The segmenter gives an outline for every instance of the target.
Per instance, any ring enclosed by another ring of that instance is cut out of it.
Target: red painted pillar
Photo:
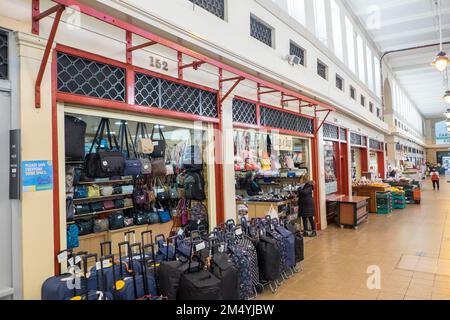
[[[313,176],[315,183],[314,191],[315,213],[315,219],[317,227],[317,230],[321,230],[320,207],[320,183],[319,185],[320,177],[320,172],[318,155],[319,145],[319,141],[317,135],[318,133],[311,140],[312,169]],[[314,118],[314,132],[318,132],[318,120],[317,118]]]

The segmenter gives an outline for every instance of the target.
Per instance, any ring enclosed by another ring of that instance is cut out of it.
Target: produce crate
[[[391,192],[387,191],[389,192],[377,192],[376,194],[377,210],[377,214],[388,214],[392,212],[392,196]]]

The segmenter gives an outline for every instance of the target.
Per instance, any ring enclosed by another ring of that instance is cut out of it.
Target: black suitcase
[[[222,300],[221,291],[221,281],[210,272],[206,270],[199,270],[201,271],[190,273],[184,273],[181,277],[179,290],[178,295],[178,300]]]
[[[83,121],[75,117],[66,115],[65,118],[65,158],[75,159],[79,160],[84,158],[85,148],[86,123]]]
[[[217,277],[220,281],[221,296],[223,300],[239,300],[239,275],[237,270],[230,259],[227,254],[223,253],[217,253],[213,255],[213,261],[211,267],[211,271],[213,275]]]

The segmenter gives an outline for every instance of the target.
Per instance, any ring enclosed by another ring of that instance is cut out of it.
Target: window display
[[[65,114],[66,132],[66,211],[68,227],[68,248],[78,247],[82,248],[85,243],[77,238],[137,226],[172,224],[189,228],[197,228],[201,225],[208,230],[208,216],[205,204],[206,198],[206,167],[203,160],[203,152],[206,147],[206,135],[203,130],[197,130],[132,121],[97,117],[78,114]]]
[[[325,179],[325,191],[327,195],[338,192],[337,171],[337,160],[335,156],[337,153],[337,149],[336,151],[337,146],[334,142],[326,141],[324,143],[324,157]]]
[[[352,177],[352,181],[358,181],[361,179],[362,173],[361,160],[362,162],[361,155],[361,149],[357,148],[352,148],[351,151],[351,157]]]

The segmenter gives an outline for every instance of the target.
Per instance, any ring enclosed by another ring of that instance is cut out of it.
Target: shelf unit
[[[74,216],[74,220],[90,217],[93,217],[99,215],[111,213],[120,211],[128,209],[135,208],[132,206],[128,206],[128,207],[105,210],[97,212],[92,212],[92,213],[76,215]]]
[[[96,181],[81,181],[76,185],[91,185],[98,184],[96,185],[107,184],[115,184],[126,183],[130,183],[134,180],[132,179],[122,179],[120,180]]]
[[[74,203],[75,204],[89,202],[93,202],[105,200],[115,199],[127,197],[131,196],[133,194],[115,194],[117,195],[105,196],[96,197],[88,198],[83,198],[73,199]]]

